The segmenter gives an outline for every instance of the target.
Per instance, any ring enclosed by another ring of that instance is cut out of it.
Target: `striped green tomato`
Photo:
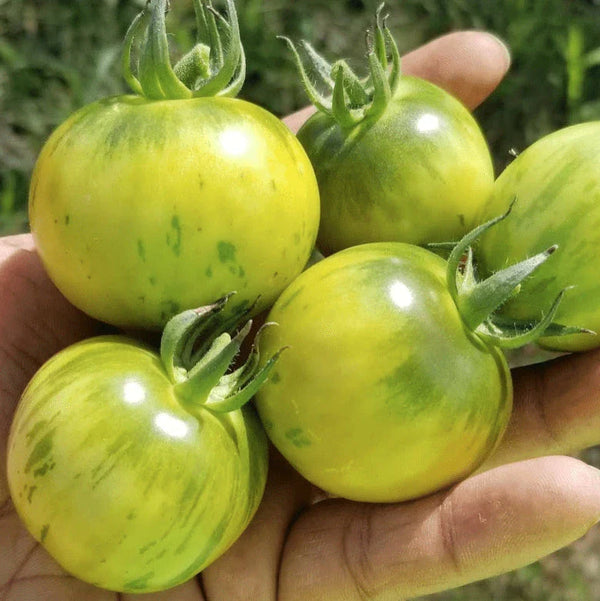
[[[554,321],[600,332],[600,280],[597,267],[600,254],[600,122],[590,122],[565,128],[543,137],[520,154],[499,177],[481,218],[483,220],[502,212],[515,200],[511,215],[483,235],[476,254],[480,270],[484,275],[497,270],[519,257],[530,256],[551,244],[557,244],[560,250],[552,260],[541,266],[536,275],[521,284],[520,293],[502,307],[501,314],[507,319],[529,320],[539,318],[539,307],[548,307],[561,290],[567,289]],[[600,336],[583,333],[566,336],[541,338],[538,344],[549,349],[567,351],[585,350],[600,346]]]
[[[329,114],[317,113],[299,131],[298,136],[311,160],[318,180],[321,198],[321,218],[317,245],[323,252],[328,253],[360,243],[379,241],[400,241],[417,244],[458,239],[475,225],[475,217],[489,194],[494,180],[493,168],[487,144],[476,121],[468,111],[457,99],[431,83],[404,75],[400,80],[396,91],[383,113],[375,122],[365,121],[351,129],[342,128]]]
[[[267,441],[255,411],[249,406],[223,413],[198,405],[187,404],[181,389],[167,373],[157,353],[127,338],[106,336],[78,343],[57,354],[38,371],[21,398],[10,432],[7,475],[14,504],[27,529],[70,574],[95,585],[117,591],[142,592],[168,588],[191,578],[227,549],[248,525],[262,497],[267,471]]]
[[[358,244],[381,241],[398,241],[416,244],[451,241],[460,238],[476,225],[475,218],[491,190],[494,176],[491,158],[486,142],[476,121],[458,99],[431,83],[402,74],[398,47],[386,24],[382,3],[377,10],[375,27],[367,33],[369,77],[358,77],[343,59],[330,64],[305,41],[302,45],[311,68],[309,73],[300,54],[292,42],[288,41],[295,58],[307,94],[318,110],[297,133],[315,169],[321,196],[321,218],[318,236],[318,248],[326,254]],[[320,89],[328,90],[328,96],[322,95]]]
[[[154,0],[136,17],[126,36],[123,54],[124,75],[135,94],[105,99],[80,109],[55,131],[42,149],[32,178],[29,201],[30,224],[40,256],[52,280],[69,301],[93,317],[118,326],[158,329],[177,312],[210,303],[234,290],[238,305],[261,299],[255,306],[256,313],[270,305],[289,282],[302,271],[314,246],[319,220],[318,186],[309,160],[295,137],[272,113],[235,97],[244,80],[245,64],[233,0],[227,0],[229,21],[216,15],[208,0],[195,1],[200,42],[172,68],[164,23],[167,0]],[[131,64],[137,64],[139,80],[132,72]],[[135,61],[130,54],[137,48],[141,54]]]
[[[297,140],[277,118],[259,107],[237,99],[225,98],[149,101],[141,97],[125,96],[100,101],[81,109],[60,126],[48,140],[37,161],[30,192],[30,221],[37,248],[50,277],[69,301],[93,317],[118,326],[158,328],[178,311],[209,303],[233,290],[238,291],[237,302],[260,300],[257,310],[271,304],[282,290],[303,269],[313,247],[319,220],[319,201],[316,181],[309,161]]]
[[[329,493],[360,501],[395,502],[422,496],[448,485],[469,474],[492,452],[506,427],[512,405],[512,386],[508,367],[501,351],[467,328],[447,287],[445,260],[419,247],[398,243],[370,243],[341,251],[310,267],[285,290],[271,310],[268,318],[280,326],[266,331],[261,343],[266,351],[288,345],[269,379],[256,396],[256,405],[269,438],[295,468],[309,480]]]

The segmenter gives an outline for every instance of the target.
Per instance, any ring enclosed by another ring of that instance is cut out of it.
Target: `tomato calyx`
[[[499,271],[481,281],[477,279],[472,246],[484,232],[506,218],[511,213],[515,200],[505,213],[479,226],[464,236],[453,248],[449,256],[446,275],[448,288],[467,327],[481,338],[503,348],[518,348],[531,343],[543,336],[561,336],[579,333],[593,333],[588,330],[574,326],[562,325],[553,321],[566,290],[561,291],[541,319],[522,321],[504,319],[496,315],[496,311],[508,300],[519,292],[520,284],[552,256],[559,246],[553,245],[544,251]]]
[[[173,385],[176,397],[191,414],[203,408],[219,413],[234,411],[240,408],[251,399],[265,381],[283,349],[277,352],[260,367],[259,335],[270,323],[264,324],[257,333],[247,359],[240,367],[228,372],[252,326],[252,320],[248,320],[232,337],[230,333],[253,309],[247,306],[231,310],[227,315],[223,312],[231,293],[210,305],[182,312],[171,319],[165,327],[161,340],[160,355],[165,369]]]
[[[183,99],[195,97],[220,96],[234,97],[239,93],[245,78],[245,55],[241,41],[237,16],[233,0],[227,0],[228,20],[213,8],[210,0],[193,0],[198,40],[195,46],[173,67],[170,60],[166,29],[165,16],[168,9],[168,0],[150,0],[144,9],[135,18],[126,33],[122,55],[122,74],[133,92],[152,100]]]
[[[370,73],[364,78],[359,78],[344,60],[338,60],[331,64],[324,58],[304,39],[300,43],[308,61],[306,66],[296,46],[289,38],[281,36],[290,48],[305,90],[310,100],[317,109],[333,118],[343,129],[350,129],[363,122],[378,120],[385,110],[398,85],[401,76],[400,55],[397,45],[387,26],[387,16],[381,16],[385,5],[381,3],[376,12],[374,33],[367,32],[367,55]],[[321,93],[310,80],[309,71],[325,89],[325,93]],[[387,53],[391,58],[391,66]]]

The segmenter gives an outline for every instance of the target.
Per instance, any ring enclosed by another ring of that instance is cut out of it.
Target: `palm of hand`
[[[583,448],[598,443],[600,372],[600,351],[558,360],[551,365],[523,369],[515,374],[515,412],[505,440],[486,468],[503,465],[470,478],[453,488],[413,502],[393,505],[368,505],[339,500],[314,501],[314,489],[273,452],[266,494],[254,521],[231,549],[197,578],[166,592],[134,596],[149,600],[198,601],[394,600],[438,591],[519,567],[579,538],[600,516],[599,478],[597,471],[572,458],[541,456]],[[103,601],[134,598],[98,589],[68,576],[26,532],[11,504],[5,473],[6,442],[13,410],[28,379],[47,357],[76,340],[95,334],[99,327],[66,303],[46,277],[28,235],[0,240],[0,501],[0,600],[5,601],[28,601],[32,599]],[[404,71],[425,77],[454,92],[472,108],[489,95],[508,67],[502,48],[486,34],[460,33],[443,37],[404,58]],[[291,127],[297,126],[298,118],[288,120]]]

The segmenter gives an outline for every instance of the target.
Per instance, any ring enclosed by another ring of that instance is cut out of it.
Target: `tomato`
[[[556,315],[556,321],[600,332],[600,285],[597,274],[598,249],[600,245],[600,179],[597,174],[600,163],[600,122],[592,122],[568,127],[543,137],[520,154],[500,175],[482,215],[482,219],[502,211],[516,198],[511,215],[484,234],[476,251],[480,271],[484,274],[493,272],[518,257],[534,254],[549,244],[558,244],[560,250],[553,259],[541,267],[535,277],[524,281],[519,294],[504,305],[500,311],[506,320],[526,320],[539,317],[539,307],[547,305],[562,289],[566,292]],[[537,342],[545,348],[566,351],[585,350],[600,346],[600,337],[589,332],[567,336],[542,338]]]
[[[292,134],[273,116],[258,107],[234,98],[149,101],[136,97],[120,97],[98,102],[77,112],[53,134],[40,155],[33,178],[30,200],[30,220],[38,251],[53,282],[72,303],[95,318],[120,326],[156,328],[178,311],[212,301],[234,289],[240,302],[261,297],[260,309],[272,303],[283,288],[301,271],[311,254],[318,222],[318,193],[310,164]]]
[[[213,90],[184,88],[169,96],[166,83],[157,91],[141,77],[132,86],[141,93],[100,100],[77,111],[50,136],[37,161],[30,190],[30,221],[37,248],[50,277],[68,300],[93,317],[118,326],[159,329],[174,314],[185,309],[206,304],[236,289],[236,303],[249,303],[260,297],[256,312],[270,305],[282,290],[303,269],[314,245],[319,219],[318,187],[310,162],[295,136],[274,116],[256,105],[228,96],[239,88],[216,91],[224,96],[212,96]],[[158,1],[152,5],[153,24],[166,3]],[[234,67],[243,74],[243,51],[240,46]],[[212,88],[219,71],[203,82]],[[165,32],[149,30],[150,41]],[[230,15],[234,20],[235,10],[230,0]]]
[[[334,100],[320,98],[305,76],[305,87],[320,110],[308,120],[297,134],[310,158],[318,180],[321,198],[321,218],[317,245],[326,254],[360,243],[379,241],[401,241],[416,244],[456,240],[476,225],[475,219],[492,188],[494,177],[492,162],[486,141],[475,119],[457,99],[433,84],[417,78],[399,75],[399,59],[397,59],[386,80],[380,81],[379,89],[368,86],[353,99],[344,90],[356,89],[358,81],[346,64],[339,61],[331,68],[331,76],[328,81]],[[387,37],[388,45],[371,51],[371,82],[387,67],[386,50],[392,44],[392,52],[397,58],[397,47],[384,25],[378,21],[378,35]],[[345,99],[336,103],[336,95]]]
[[[261,342],[266,353],[285,345],[289,346],[254,400],[269,438],[295,468],[310,481],[330,493],[359,501],[391,502],[415,498],[451,484],[470,473],[493,451],[507,425],[512,403],[512,388],[509,370],[501,350],[467,326],[447,285],[445,260],[424,249],[401,243],[371,243],[347,249],[316,263],[296,279],[278,299],[267,318],[279,324],[266,332]]]
[[[179,361],[168,357],[180,343],[167,344],[166,330],[160,356],[153,350],[123,336],[101,336],[73,345],[54,356],[37,372],[22,396],[11,428],[8,449],[8,480],[15,507],[29,531],[69,573],[89,583],[116,591],[143,592],[168,588],[189,579],[224,552],[244,530],[261,501],[267,473],[267,440],[252,406],[235,407],[226,393],[233,383],[231,374],[220,377],[241,342],[239,334],[233,340],[226,334],[216,338],[207,356],[192,369],[183,370]],[[200,317],[191,310],[171,320],[166,328],[183,317],[187,331]],[[266,376],[247,365],[245,377],[253,376],[254,387]],[[239,390],[233,387],[234,405],[240,405]],[[214,379],[216,359],[225,361]],[[253,393],[248,388],[242,397]]]

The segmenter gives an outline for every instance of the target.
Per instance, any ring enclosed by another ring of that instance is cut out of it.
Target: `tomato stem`
[[[192,369],[188,371],[184,380],[175,385],[175,393],[182,404],[192,407],[205,404],[212,390],[220,384],[221,379],[226,373],[240,349],[242,343],[251,329],[252,322],[248,321],[245,325],[233,338],[226,332],[216,337],[213,341],[208,351]]]
[[[206,403],[205,407],[215,412],[229,412],[239,409],[253,397],[267,379],[281,354],[287,347],[280,348],[259,370],[260,358],[258,340],[265,327],[276,324],[270,323],[265,323],[258,332],[249,357],[245,364],[233,373],[222,378],[220,386],[213,388]]]
[[[196,17],[198,43],[173,67],[170,60],[165,18],[168,5],[167,0],[152,0],[134,19],[125,36],[122,58],[122,73],[133,92],[154,100],[181,99],[203,96],[237,96],[243,84],[246,70],[244,49],[241,42],[236,10],[233,0],[227,0],[228,20],[214,10],[209,0],[194,0],[194,9]]]
[[[229,334],[254,308],[247,305],[231,309],[226,314],[224,310],[232,295],[228,295],[210,305],[178,314],[167,323],[161,341],[160,355],[166,372],[172,382],[175,395],[183,407],[191,413],[196,413],[201,409],[209,409],[216,412],[228,412],[238,409],[250,400],[268,376],[281,352],[276,353],[260,368],[258,341],[264,326],[257,333],[249,356],[242,366],[228,373],[241,346],[251,329],[252,321],[248,320],[233,337]]]
[[[230,296],[228,295],[209,305],[193,310],[184,311],[171,319],[166,325],[162,334],[160,350],[161,359],[168,376],[174,384],[184,380],[188,371],[194,366],[193,354],[196,350],[201,340],[208,338],[210,331],[216,330],[223,323],[218,319]],[[200,345],[200,352],[206,352],[208,344]]]
[[[198,43],[180,59],[174,67],[174,72],[181,81],[190,88],[194,87],[198,78],[207,78],[210,74],[207,68],[209,63],[210,47],[204,44]]]

